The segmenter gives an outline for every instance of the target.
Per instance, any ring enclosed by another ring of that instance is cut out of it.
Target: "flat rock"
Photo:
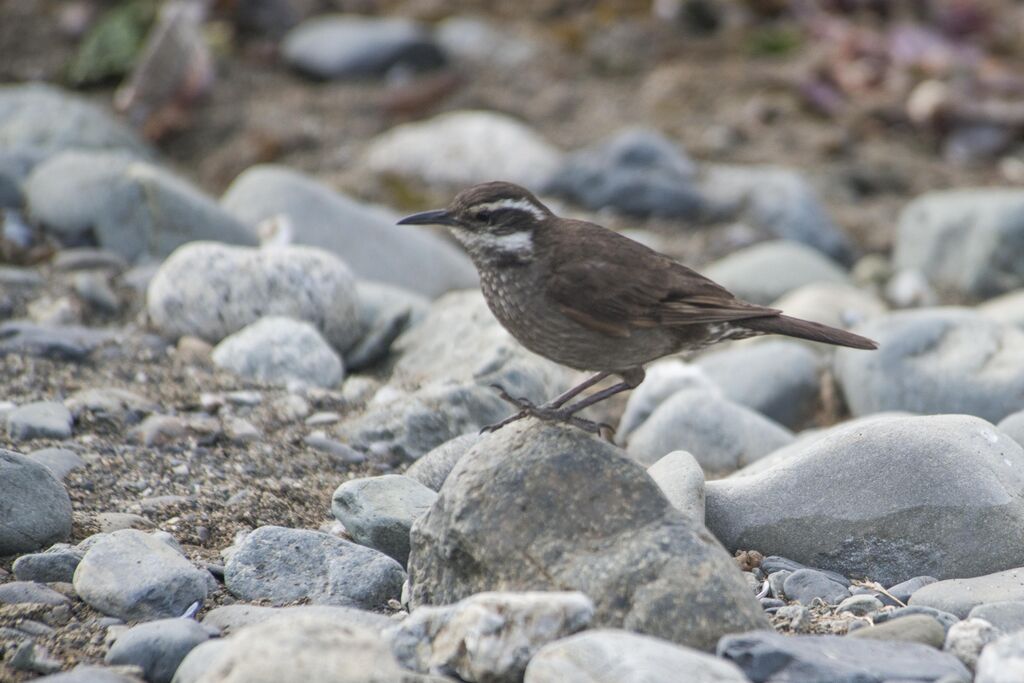
[[[979,658],[976,671],[975,683],[1016,683],[1024,678],[1024,633],[1016,632],[1003,637],[985,647]]]
[[[644,423],[631,434],[626,452],[643,464],[649,465],[673,450],[685,450],[693,454],[706,472],[718,474],[727,473],[747,465],[792,441],[793,435],[789,430],[746,407],[709,392],[697,390],[683,390],[673,395],[659,406]]]
[[[12,581],[0,585],[0,604],[18,604],[31,603],[47,605],[62,605],[69,604],[70,600],[64,595],[40,583],[32,581]]]
[[[39,683],[140,683],[141,679],[127,675],[115,670],[105,667],[83,664],[79,665],[70,670],[34,679]]]
[[[23,441],[40,438],[49,439],[67,439],[71,437],[73,420],[70,412],[61,403],[45,401],[37,401],[20,406],[6,415],[7,433],[14,441]]]
[[[312,323],[335,349],[342,353],[361,336],[354,278],[344,263],[328,252],[310,247],[287,246],[270,249],[253,249],[206,242],[195,242],[179,248],[161,266],[147,289],[147,311],[158,331],[170,339],[192,334],[214,344],[266,316],[283,316]]]
[[[401,475],[393,474],[349,480],[343,483],[334,492],[331,508],[334,515],[344,526],[355,542],[376,549],[393,558],[404,566],[408,562],[410,529],[414,521],[427,512],[438,496],[435,492],[414,479]]]
[[[1011,633],[1024,630],[1024,599],[984,603],[973,607],[968,614],[968,619],[975,618],[982,619],[990,623],[1004,633]]]
[[[970,673],[956,657],[917,643],[848,638],[837,636],[785,636],[774,632],[760,631],[746,634],[725,636],[719,643],[717,650],[719,656],[736,663],[751,680],[767,683],[826,681],[830,683],[879,683],[896,680],[907,683],[938,681],[948,676],[956,680],[970,680]]]
[[[230,633],[249,626],[280,618],[288,619],[297,616],[312,616],[331,620],[342,625],[349,625],[382,631],[394,625],[394,620],[382,614],[349,607],[329,605],[301,605],[277,607],[243,604],[233,604],[213,608],[203,618],[203,624],[221,631]]]
[[[62,481],[72,472],[85,467],[86,463],[78,454],[71,450],[60,448],[45,448],[28,453],[28,457],[45,466],[57,479]]]
[[[38,324],[24,320],[14,320],[0,323],[0,358],[10,353],[47,358],[56,360],[80,362],[85,360],[100,346],[113,340],[115,335],[105,330],[99,330],[73,325],[50,325]]]
[[[338,385],[344,377],[343,361],[313,325],[305,321],[279,316],[267,316],[224,338],[214,349],[211,357],[216,366],[229,370],[246,379],[268,384],[287,385],[292,383],[329,388]]]
[[[180,616],[192,603],[206,599],[210,575],[194,566],[179,552],[158,537],[133,529],[127,529],[103,535],[90,545],[74,574],[75,592],[88,604],[99,611],[129,621],[141,621]]]
[[[190,619],[173,618],[153,621],[134,626],[118,637],[105,656],[104,662],[111,665],[133,665],[141,668],[148,683],[170,683],[180,663],[191,650],[211,637],[210,632],[200,624]]]
[[[411,606],[447,604],[486,590],[579,590],[595,601],[595,625],[627,628],[707,649],[724,633],[755,628],[765,623],[763,614],[732,559],[702,527],[682,515],[663,496],[643,468],[608,443],[574,429],[523,420],[485,437],[462,459],[443,486],[436,504],[413,525],[410,562]],[[677,619],[679,610],[686,610],[687,620]]]
[[[990,574],[968,578],[950,579],[933,583],[918,590],[910,599],[910,606],[925,606],[953,613],[962,619],[967,617],[974,607],[989,603],[1016,600],[1024,600],[1024,568],[1015,568]]]
[[[687,683],[747,683],[747,679],[736,665],[703,652],[659,639],[615,629],[596,629],[556,641],[541,649],[527,667],[524,683],[655,683],[679,680],[684,671]]]
[[[248,534],[231,556],[225,567],[225,585],[234,595],[244,600],[266,599],[273,605],[281,605],[307,598],[313,604],[337,605],[381,610],[390,599],[398,599],[406,574],[396,561],[377,551],[320,532],[271,526],[263,526]]]
[[[478,431],[467,433],[449,440],[437,446],[420,457],[411,464],[404,474],[417,481],[434,491],[439,491],[447,477],[458,462],[481,437]]]
[[[69,151],[58,155],[38,165],[26,181],[25,192],[29,212],[50,232],[72,242],[90,230],[101,247],[114,251],[128,261],[150,260],[168,255],[182,244],[195,240],[208,240],[254,246],[258,240],[252,231],[218,206],[216,202],[185,181],[152,164],[119,154],[100,152]]]
[[[418,608],[387,633],[394,656],[404,667],[423,673],[459,676],[462,680],[516,683],[521,682],[529,660],[546,644],[573,634],[587,627],[593,617],[594,605],[584,594],[576,592],[542,592],[508,593],[493,592],[476,594],[453,605]]]
[[[784,593],[789,600],[795,600],[806,605],[810,605],[814,599],[822,599],[826,604],[834,605],[839,603],[851,595],[847,587],[833,580],[828,576],[814,569],[803,568],[795,571],[785,578],[783,586]]]
[[[0,555],[7,556],[39,550],[70,536],[72,529],[72,511],[70,499],[65,488],[45,466],[23,455],[0,448],[0,536]]]
[[[789,557],[810,566],[834,570],[846,576],[867,576],[887,586],[925,573],[939,578],[974,576],[1024,564],[1024,549],[1005,542],[1007,535],[1024,531],[1024,449],[983,420],[968,416],[942,416],[882,418],[832,430],[795,455],[758,474],[707,483],[707,525],[729,550],[755,548]]]
[[[917,642],[940,650],[945,642],[946,631],[942,624],[933,617],[923,614],[916,614],[868,626],[850,632],[847,637],[862,639]]]
[[[705,477],[701,466],[691,454],[685,451],[672,451],[647,468],[647,473],[656,483],[664,496],[674,507],[685,515],[704,525],[705,515]]]
[[[365,158],[367,168],[376,174],[396,176],[435,185],[460,188],[498,178],[528,187],[539,187],[558,166],[562,154],[527,125],[504,114],[490,111],[463,110],[444,113],[430,119],[395,126],[370,141]]]
[[[869,353],[840,348],[835,355],[835,373],[852,414],[859,415],[891,410],[904,410],[919,413],[963,413],[981,417],[994,423],[1020,409],[1020,396],[1024,395],[1024,331],[997,323],[969,309],[955,308],[934,308],[900,312],[877,318],[858,328],[857,332],[878,341],[880,349]]]
[[[57,544],[44,552],[21,555],[15,560],[12,566],[13,573],[19,581],[32,581],[44,583],[59,582],[72,583],[74,572],[82,558],[83,553],[72,546],[65,544]]]
[[[133,424],[139,421],[146,415],[160,411],[160,405],[137,393],[116,387],[91,387],[75,392],[65,400],[64,404],[76,418],[90,414],[99,418],[114,419],[126,424]]]

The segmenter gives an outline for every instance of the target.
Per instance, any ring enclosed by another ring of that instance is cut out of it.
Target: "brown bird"
[[[858,349],[877,349],[876,342],[840,329],[784,315],[781,311],[743,301],[718,284],[674,260],[624,236],[596,224],[557,217],[529,191],[512,183],[494,182],[473,186],[459,193],[446,209],[420,213],[401,219],[399,224],[446,225],[467,251],[479,272],[482,290],[489,307],[501,324],[527,349],[563,365],[597,374],[541,406],[509,395],[500,386],[494,388],[520,411],[485,430],[490,432],[528,415],[550,421],[566,422],[595,433],[610,433],[611,427],[577,417],[579,411],[620,392],[635,388],[645,379],[644,365],[667,355],[695,351],[715,343],[773,333]],[[571,403],[580,393],[614,374],[623,381]]]

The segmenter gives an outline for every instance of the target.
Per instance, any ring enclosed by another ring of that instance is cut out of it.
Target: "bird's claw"
[[[599,423],[576,416],[570,411],[564,408],[556,408],[546,404],[538,406],[525,398],[517,398],[513,397],[499,385],[491,385],[498,393],[501,398],[519,408],[518,412],[499,422],[483,427],[479,433],[492,433],[511,423],[527,417],[533,417],[543,421],[568,424],[611,441],[615,432],[614,428],[606,423]]]

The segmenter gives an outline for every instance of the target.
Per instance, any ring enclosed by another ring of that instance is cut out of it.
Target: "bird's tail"
[[[878,345],[875,341],[849,332],[822,324],[780,314],[776,316],[769,316],[746,319],[738,323],[744,327],[759,332],[778,334],[829,344],[859,349],[870,350],[877,349]]]

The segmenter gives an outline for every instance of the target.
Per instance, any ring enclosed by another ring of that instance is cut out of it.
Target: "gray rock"
[[[539,49],[536,43],[528,36],[524,35],[506,22],[493,21],[475,16],[456,15],[443,19],[434,26],[434,36],[442,48],[449,54],[464,61],[494,64],[505,68],[520,67],[530,61],[535,56]]]
[[[915,614],[858,629],[849,633],[848,637],[863,639],[869,639],[895,641],[909,641],[923,644],[940,650],[945,642],[946,632],[942,624],[933,617],[925,614]]]
[[[435,505],[413,525],[409,566],[412,606],[451,603],[485,590],[581,590],[596,603],[595,626],[619,626],[708,649],[722,633],[764,625],[764,615],[732,560],[706,531],[673,508],[642,469],[613,446],[578,430],[525,420],[485,437],[464,456],[445,484]],[[686,620],[676,618],[680,610],[686,610]]]
[[[676,393],[685,389],[695,389],[715,393],[721,393],[721,389],[698,366],[689,364],[677,359],[665,359],[653,363],[646,368],[646,377],[641,385],[629,393],[625,410],[618,426],[616,437],[618,444],[626,443],[629,437],[663,402]]]
[[[808,284],[792,290],[770,304],[774,308],[782,310],[791,316],[811,320],[838,328],[850,328],[882,315],[888,310],[885,303],[875,295],[849,284],[834,282],[818,282]],[[799,342],[816,349],[828,348],[811,342]]]
[[[774,598],[787,600],[789,598],[785,593],[784,587],[785,581],[795,570],[780,570],[776,571],[768,572],[767,580],[769,585],[770,593]]]
[[[401,475],[383,475],[345,481],[334,492],[331,509],[334,515],[343,525],[354,541],[379,551],[395,559],[404,566],[408,562],[410,529],[414,521],[427,512],[438,496],[435,492],[414,479]]]
[[[183,180],[156,166],[120,154],[72,151],[59,154],[36,167],[26,182],[25,189],[29,212],[48,230],[71,242],[90,230],[100,246],[115,252],[130,261],[141,261],[166,256],[186,242],[203,239],[245,245],[255,245],[257,240],[253,232],[218,206],[214,201]]]
[[[194,602],[204,600],[207,594],[209,574],[195,567],[181,554],[159,538],[134,529],[127,529],[100,536],[87,550],[74,575],[75,592],[88,604],[99,611],[128,621],[147,620],[180,616]]]
[[[6,147],[0,143],[0,209],[20,210],[24,204],[24,200],[22,188],[25,180],[31,172],[32,168],[48,156],[46,151],[38,148],[28,147]]]
[[[1024,191],[1013,189],[986,189],[953,190],[929,193],[914,200],[902,212],[897,230],[894,264],[899,269],[914,269],[922,271],[935,286],[963,297],[983,298],[1003,293],[1024,285],[1024,264],[1006,255],[1019,253],[1024,246]]]
[[[772,166],[744,166],[708,164],[702,167],[701,190],[708,202],[735,212],[734,218],[749,223],[771,236],[802,243],[840,260],[847,260],[851,254],[850,240],[831,219],[812,188],[800,175],[790,170]]]
[[[942,625],[945,633],[956,623],[960,621],[959,617],[948,612],[930,607],[915,605],[898,608],[890,612],[882,611],[872,616],[876,623],[885,623],[914,616],[924,615],[934,619]]]
[[[306,20],[288,32],[282,43],[282,55],[289,66],[309,76],[319,79],[363,78],[384,75],[393,68],[416,71],[429,70],[443,65],[446,60],[444,54],[421,25],[404,18],[395,17],[379,18],[351,15],[323,15]]]
[[[129,269],[130,265],[127,261],[115,252],[108,250],[90,247],[64,248],[55,254],[50,264],[55,272],[63,273],[81,271],[102,271],[116,273],[121,273]]]
[[[658,460],[647,469],[647,473],[655,482],[668,501],[680,512],[703,525],[705,520],[705,480],[703,470],[692,454],[685,451],[673,451]]]
[[[770,574],[781,571],[794,572],[803,569],[812,569],[823,574],[831,580],[844,586],[849,588],[852,584],[845,576],[837,572],[813,567],[809,567],[799,562],[788,558],[775,555],[770,555],[762,558],[760,566],[762,573]]]
[[[462,187],[499,178],[528,187],[539,187],[559,166],[561,153],[527,125],[504,114],[491,111],[466,111],[446,112],[426,121],[416,121],[395,126],[370,141],[364,161],[369,170],[380,175],[390,175],[439,186]],[[438,164],[437,159],[444,159],[446,163]]]
[[[971,578],[953,579],[939,581],[919,589],[910,599],[910,606],[925,606],[949,612],[965,619],[973,608],[981,604],[1018,600],[1024,600],[1024,568],[1016,568]],[[960,575],[968,574],[962,571]]]
[[[785,340],[772,340],[754,344],[744,345],[702,356],[695,364],[720,387],[725,397],[741,405],[746,406],[791,429],[797,429],[809,423],[818,409],[821,389],[821,364],[818,356],[801,343]]]
[[[191,650],[211,637],[209,631],[198,623],[190,619],[173,618],[153,621],[135,626],[119,636],[104,658],[105,663],[112,665],[132,665],[140,667],[146,680],[150,683],[170,683],[180,663]]]
[[[729,549],[766,548],[811,566],[835,570],[847,576],[867,576],[887,586],[927,572],[939,578],[975,575],[1024,564],[1024,549],[1005,542],[1006,537],[1024,529],[1024,449],[987,423],[971,416],[886,418],[833,430],[800,453],[759,474],[707,483],[707,526]]]
[[[234,181],[222,198],[224,208],[255,230],[261,222],[284,215],[288,219],[294,243],[322,248],[342,258],[359,278],[393,285],[433,298],[453,289],[476,288],[477,282],[476,271],[468,257],[452,243],[422,228],[395,225],[398,216],[387,211],[359,203],[302,174],[281,166],[262,165],[249,168]]]
[[[947,633],[943,650],[959,658],[972,672],[976,667],[979,656],[985,646],[999,638],[1002,633],[990,623],[982,619],[974,618],[968,618],[950,627]]]
[[[86,467],[85,461],[73,451],[60,448],[47,448],[34,451],[28,454],[30,458],[46,467],[59,480],[63,481],[71,472]]]
[[[819,598],[828,604],[836,605],[851,595],[849,590],[841,584],[834,581],[824,574],[813,569],[804,568],[793,572],[785,579],[783,586],[784,593],[789,600],[795,600],[809,606],[815,598]]]
[[[0,604],[15,604],[32,603],[48,605],[60,605],[69,604],[70,600],[65,596],[40,583],[32,581],[13,581],[0,585]]]
[[[437,446],[414,461],[405,472],[406,476],[415,480],[435,491],[439,491],[449,474],[459,461],[481,437],[477,430],[451,439]]]
[[[760,631],[746,634],[725,636],[719,643],[717,650],[719,656],[737,663],[750,680],[768,683],[782,683],[786,681],[827,681],[831,683],[879,683],[896,680],[903,682],[932,682],[951,676],[955,680],[970,681],[970,673],[955,657],[918,643],[849,638],[836,636],[786,636],[773,632]]]
[[[527,667],[524,683],[651,683],[680,680],[682,674],[688,683],[746,683],[747,679],[735,665],[694,649],[677,645],[663,640],[615,629],[601,629],[589,631],[551,643],[540,650]]]
[[[976,308],[977,311],[998,322],[1016,327],[1024,330],[1024,289],[1018,289],[1003,295],[987,300]]]
[[[839,348],[835,358],[836,375],[852,413],[856,416],[888,410],[904,410],[920,413],[964,413],[981,417],[994,423],[1020,409],[1020,398],[1024,393],[1024,366],[1016,361],[1024,352],[1024,331],[996,323],[969,309],[937,308],[894,313],[874,320],[858,328],[857,332],[879,341],[880,349],[869,353]]]
[[[654,216],[695,220],[700,217],[703,210],[703,200],[694,183],[696,171],[694,164],[673,142],[658,132],[641,129],[627,129],[594,146],[567,156],[562,165],[545,183],[544,191],[573,201],[592,211],[609,208],[634,216]]]
[[[204,617],[202,623],[206,626],[228,633],[273,619],[283,618],[287,619],[297,616],[312,616],[331,620],[341,625],[348,625],[375,630],[379,632],[391,627],[395,622],[385,615],[350,607],[327,605],[301,605],[281,607],[274,607],[244,604],[233,604],[213,608]]]
[[[357,296],[360,307],[360,325],[365,332],[357,344],[346,352],[344,360],[347,367],[354,371],[373,366],[386,358],[394,341],[403,332],[425,316],[429,307],[429,299],[395,286],[365,281],[357,283]]]
[[[64,544],[56,544],[45,552],[22,555],[15,560],[12,567],[15,577],[20,581],[32,581],[44,583],[61,582],[70,583],[73,579],[74,572],[82,558],[83,553],[71,546]]]
[[[344,367],[341,359],[313,325],[307,322],[279,316],[267,316],[224,338],[214,349],[211,356],[216,366],[229,370],[246,379],[269,384],[287,385],[291,383],[332,388],[340,383],[344,375]]]
[[[1010,600],[1006,601],[994,602],[981,604],[972,608],[968,615],[968,619],[983,619],[1004,633],[1012,633],[1017,631],[1024,630],[1024,600]]]
[[[593,617],[594,605],[584,594],[576,592],[547,592],[501,593],[478,593],[453,605],[419,608],[387,633],[393,654],[403,666],[418,672],[458,676],[463,680],[514,683],[522,681],[528,662],[546,644],[573,634],[587,627]]]
[[[66,538],[72,533],[72,508],[66,489],[45,466],[23,455],[0,448],[0,529],[0,555],[5,556],[34,551]]]
[[[1003,637],[985,647],[978,660],[975,683],[1016,683],[1024,678],[1024,633],[1018,632]]]
[[[20,406],[6,415],[7,433],[14,441],[22,441],[40,438],[57,439],[67,439],[71,437],[73,420],[70,412],[60,403],[44,401],[37,401]]]
[[[205,678],[208,671],[212,670],[219,660],[230,648],[230,639],[214,638],[199,644],[187,653],[175,672],[172,683],[197,683]]]
[[[281,605],[305,598],[315,604],[337,605],[381,610],[388,601],[399,597],[406,574],[396,561],[377,551],[320,532],[271,526],[263,526],[248,534],[227,562],[225,569],[225,585],[234,595],[244,600],[266,599],[273,605]]]
[[[677,393],[661,404],[643,424],[631,434],[627,451],[642,464],[650,465],[671,451],[685,450],[693,454],[706,472],[718,474],[730,472],[747,465],[792,441],[793,437],[789,430],[748,408],[711,393],[697,390],[685,390]]]
[[[837,607],[836,612],[840,614],[851,614],[855,616],[866,616],[874,612],[883,608],[883,602],[871,594],[855,594],[842,600]]]
[[[703,271],[705,275],[728,289],[738,297],[759,304],[766,305],[794,290],[812,283],[848,283],[848,277],[842,268],[814,249],[799,243],[783,240],[775,240],[744,248],[708,265]]]
[[[894,585],[887,589],[888,593],[905,604],[907,604],[912,595],[920,589],[937,581],[936,577],[928,576],[919,576],[907,580]],[[880,598],[885,602],[887,596],[881,595]],[[891,603],[891,599],[887,603]]]
[[[88,358],[92,352],[102,345],[113,340],[115,335],[105,330],[98,330],[72,325],[40,325],[22,319],[0,323],[0,357],[11,353],[23,355],[48,358],[56,360],[81,362]]]
[[[1024,410],[1022,410],[1011,414],[1002,419],[997,425],[998,429],[1012,438],[1019,444],[1024,445]]]
[[[290,246],[267,249],[250,249],[206,242],[197,242],[181,247],[164,262],[150,284],[147,294],[147,311],[160,333],[173,339],[192,334],[213,344],[266,316],[284,316],[312,323],[330,344],[342,353],[362,335],[359,323],[354,278],[344,263],[330,253],[315,248]]]
[[[39,683],[140,683],[140,679],[133,676],[129,676],[106,667],[83,664],[79,665],[70,670],[35,679]]]

